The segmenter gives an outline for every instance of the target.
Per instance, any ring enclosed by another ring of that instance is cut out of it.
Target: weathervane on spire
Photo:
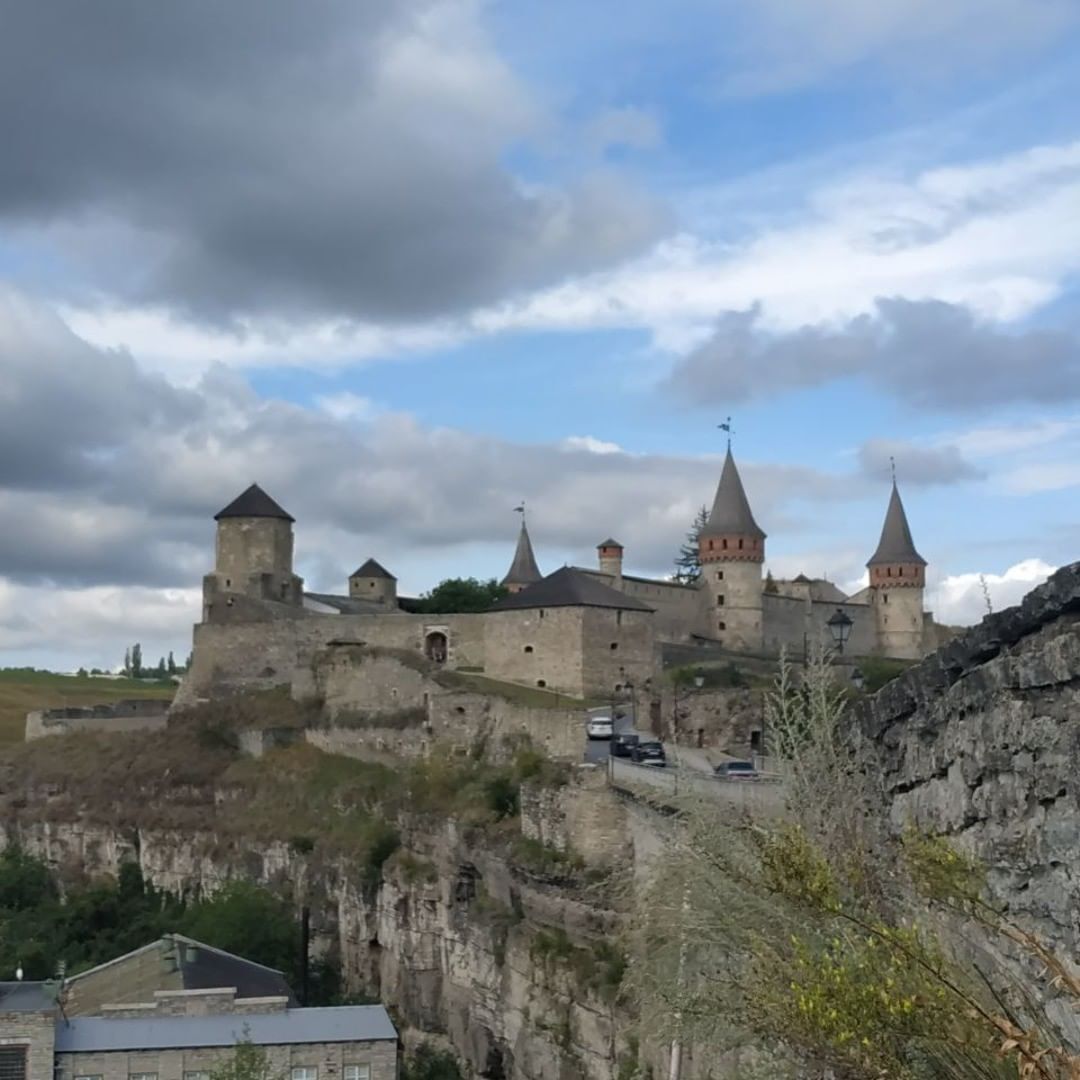
[[[522,518],[522,522],[524,525],[525,517],[525,502],[523,499],[520,504],[514,508],[514,512],[521,514]]]
[[[890,455],[889,461],[890,461],[891,476],[894,486],[896,482],[896,465],[894,456]]]
[[[732,419],[729,415],[724,422],[717,425],[719,429],[727,433],[727,444],[729,451],[731,446],[731,442],[732,428],[731,423]]]

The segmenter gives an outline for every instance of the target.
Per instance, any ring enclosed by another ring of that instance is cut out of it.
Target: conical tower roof
[[[756,523],[731,451],[729,446],[726,456],[713,506],[702,535],[736,535],[749,536],[763,541],[767,535]]]
[[[904,508],[895,481],[894,481],[881,535],[877,549],[866,565],[870,566],[896,563],[926,565],[926,560],[916,551]]]
[[[254,517],[277,518],[292,522],[296,520],[290,515],[273,499],[256,484],[252,485],[215,515],[215,520],[239,517]]]
[[[513,585],[526,586],[542,580],[542,575],[537,564],[526,525],[523,519],[513,560],[509,569],[501,584],[505,586]]]

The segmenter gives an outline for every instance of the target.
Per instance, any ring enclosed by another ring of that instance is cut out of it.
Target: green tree
[[[141,644],[135,643],[132,647],[130,653],[130,675],[134,678],[140,678],[143,673],[142,655]]]
[[[124,675],[130,677],[132,673],[132,656],[130,647],[125,650],[125,654],[122,671]]]
[[[426,1042],[421,1042],[413,1053],[405,1059],[402,1069],[402,1080],[461,1080],[461,1072],[457,1060],[450,1053],[436,1049]]]
[[[211,1080],[283,1080],[284,1074],[270,1065],[266,1052],[263,1048],[255,1046],[246,1037],[237,1043],[230,1058],[209,1071]]]
[[[158,679],[163,680],[166,678],[167,672],[166,661],[164,657],[160,657],[154,673]]]
[[[168,654],[166,666],[167,674],[171,676],[175,675],[177,672],[177,667],[175,661],[173,652],[170,650]]]
[[[698,543],[701,533],[708,521],[708,511],[706,506],[702,505],[696,515],[692,526],[679,550],[675,563],[674,580],[684,584],[694,584],[700,576],[701,568]]]
[[[420,602],[421,610],[426,613],[444,614],[478,612],[486,611],[497,601],[507,595],[507,590],[494,579],[483,581],[471,577],[445,579],[429,592],[422,596]]]
[[[268,890],[248,881],[237,880],[230,883],[211,897],[189,908],[183,924],[183,932],[195,939],[284,972],[294,985],[298,985],[301,966],[301,937],[299,924],[291,907]]]
[[[770,570],[770,571],[767,571],[763,589],[764,592],[770,594],[777,594],[779,590],[776,582]]]

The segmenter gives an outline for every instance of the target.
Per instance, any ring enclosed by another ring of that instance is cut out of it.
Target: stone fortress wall
[[[1080,563],[1062,569],[1014,608],[992,615],[887,685],[865,704],[857,718],[860,740],[872,776],[878,777],[881,804],[897,833],[909,826],[943,835],[987,864],[990,895],[1026,924],[1037,929],[1064,954],[1075,956],[1080,946],[1080,867],[1076,843],[1080,828]]]
[[[115,733],[161,730],[165,727],[169,701],[154,699],[129,699],[102,705],[52,708],[32,711],[26,715],[25,741],[76,731],[93,731]]]

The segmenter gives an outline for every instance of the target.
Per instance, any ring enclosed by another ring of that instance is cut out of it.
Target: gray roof
[[[542,575],[538,566],[524,520],[523,519],[514,556],[510,567],[506,575],[502,580],[501,585],[529,585],[541,581]]]
[[[378,578],[397,581],[396,577],[390,573],[373,558],[370,558],[349,576],[352,578]]]
[[[541,580],[517,593],[509,595],[492,606],[492,611],[569,606],[580,606],[647,611],[654,610],[639,600],[610,587],[591,575],[572,567],[564,566]]]
[[[397,1039],[397,1032],[383,1006],[347,1006],[320,1008],[303,1008],[264,1013],[222,1014],[203,1016],[159,1016],[142,1018],[78,1017],[57,1023],[55,1049],[57,1053],[90,1053],[116,1051],[231,1046],[244,1039],[256,1045],[331,1043]]]
[[[341,614],[387,614],[396,610],[391,606],[371,600],[333,594],[318,594],[304,591],[304,598],[334,609]]]
[[[55,997],[56,984],[48,982],[2,981],[0,985],[0,1013],[9,1012],[46,1012],[54,1010],[56,1006]]]
[[[215,515],[215,520],[237,517],[255,517],[276,518],[294,522],[294,518],[256,484],[252,485]]]
[[[597,546],[598,548],[617,548],[621,550],[623,549],[623,545],[616,540],[609,537],[609,538],[600,542]]]
[[[296,1004],[296,999],[282,972],[179,934],[168,934],[147,945],[71,977],[67,982],[75,983],[106,968],[118,965],[134,955],[156,949],[176,965],[171,969],[179,972],[181,987],[189,990],[222,988],[229,987],[236,989],[238,998],[272,997],[285,997],[291,1004]]]
[[[881,535],[877,549],[866,565],[870,566],[897,563],[926,565],[926,561],[915,548],[904,508],[895,482],[894,482]]]
[[[762,541],[766,538],[766,534],[755,521],[732,454],[729,447],[726,456],[713,506],[702,535],[735,535],[750,536]]]

